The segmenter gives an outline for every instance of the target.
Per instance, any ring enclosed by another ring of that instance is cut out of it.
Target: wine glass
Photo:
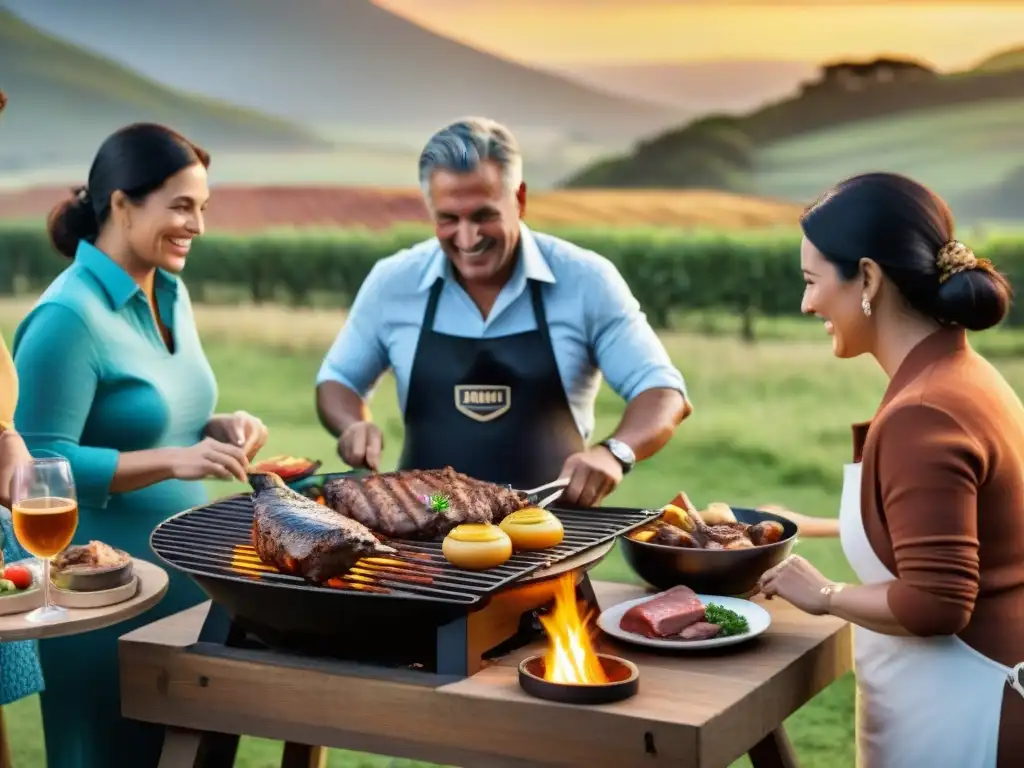
[[[15,534],[22,548],[43,561],[44,605],[26,615],[26,620],[33,623],[52,622],[66,617],[67,609],[52,604],[50,596],[50,559],[70,545],[78,525],[78,506],[75,485],[69,462],[63,458],[41,458],[16,466],[11,487],[11,509]]]

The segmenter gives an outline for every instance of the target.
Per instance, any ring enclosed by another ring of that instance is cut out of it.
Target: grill
[[[192,577],[217,605],[222,607],[236,626],[259,637],[264,644],[344,657],[394,656],[387,646],[398,643],[409,648],[426,643],[438,651],[441,631],[486,607],[494,596],[552,566],[596,548],[658,517],[660,511],[605,507],[585,510],[551,506],[547,507],[561,519],[566,534],[560,546],[537,552],[517,553],[502,567],[478,572],[456,569],[444,559],[440,542],[387,540],[399,555],[383,558],[363,558],[350,572],[323,585],[311,584],[299,577],[284,574],[261,562],[251,543],[252,505],[249,494],[240,494],[178,514],[158,526],[151,536],[151,548],[162,561]]]

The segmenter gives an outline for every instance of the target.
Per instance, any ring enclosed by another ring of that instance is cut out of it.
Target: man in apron
[[[365,399],[385,370],[394,371],[404,423],[405,439],[399,469],[432,469],[448,465],[472,477],[528,490],[564,476],[571,480],[561,500],[581,506],[597,505],[635,464],[659,451],[691,410],[684,382],[616,268],[607,259],[557,238],[533,232],[520,221],[526,204],[521,155],[508,129],[487,119],[467,119],[450,125],[433,136],[420,156],[420,181],[437,237],[377,262],[360,289],[345,324],[325,358],[317,379],[317,404],[321,421],[338,439],[339,454],[348,465],[377,470],[383,443],[381,429],[371,421]],[[613,434],[589,448],[587,442],[594,427],[594,403],[602,375],[628,405]]]

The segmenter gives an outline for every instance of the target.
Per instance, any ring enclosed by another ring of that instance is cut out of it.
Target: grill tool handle
[[[561,493],[570,485],[570,478],[559,478],[559,479],[533,489],[518,492],[530,503],[540,508],[545,508],[563,494]]]

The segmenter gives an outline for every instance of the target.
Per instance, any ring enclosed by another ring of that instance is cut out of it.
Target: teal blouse
[[[127,493],[111,493],[110,487],[121,452],[194,445],[200,440],[216,405],[217,385],[200,343],[187,290],[175,275],[159,270],[155,278],[155,293],[161,320],[174,336],[173,352],[165,346],[144,292],[121,267],[95,247],[82,241],[73,262],[48,288],[14,334],[13,354],[21,388],[14,421],[34,456],[60,455],[70,460],[81,510],[75,544],[97,539],[143,559],[156,560],[148,544],[153,529],[169,516],[208,501],[203,482],[169,480]],[[154,765],[162,737],[158,729],[121,718],[118,694],[117,638],[136,627],[199,603],[206,597],[189,577],[170,568],[170,588],[161,602],[143,616],[105,630],[40,642],[40,652],[46,684],[42,704],[49,768],[88,768],[115,765],[126,754],[136,755],[138,766]],[[90,706],[82,709],[80,691],[89,691]]]

